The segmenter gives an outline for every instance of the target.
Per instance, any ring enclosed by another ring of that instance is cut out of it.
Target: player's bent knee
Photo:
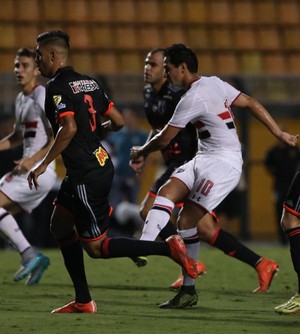
[[[197,226],[198,234],[199,238],[203,241],[207,241],[206,242],[210,243],[210,241],[214,238],[216,230],[211,229],[207,230],[204,230],[198,227]]]
[[[84,242],[83,245],[83,247],[87,253],[90,257],[95,259],[103,257],[101,255],[100,242]]]

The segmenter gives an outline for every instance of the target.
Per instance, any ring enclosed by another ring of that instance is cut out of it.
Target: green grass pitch
[[[30,287],[25,286],[23,281],[16,283],[11,279],[19,264],[19,255],[14,251],[8,250],[0,251],[1,274],[0,297],[0,334],[18,333],[57,334],[82,334],[97,333],[106,334],[123,333],[133,334],[190,333],[213,334],[217,333],[228,334],[247,334],[258,333],[287,334],[300,333],[300,315],[284,316],[277,315],[274,311],[274,306],[286,301],[294,294],[297,288],[296,275],[293,270],[288,248],[252,248],[259,253],[279,262],[280,272],[274,279],[269,294],[252,295],[252,290],[257,287],[257,276],[255,271],[248,266],[227,256],[215,249],[207,246],[201,248],[200,258],[207,266],[207,274],[197,279],[197,287],[199,301],[196,307],[183,310],[160,310],[157,305],[172,297],[174,293],[168,290],[168,286],[179,274],[179,266],[167,258],[155,256],[149,257],[148,267],[137,268],[130,259],[93,260],[85,256],[87,274],[93,299],[97,302],[98,314],[50,314],[51,310],[73,300],[73,289],[58,250],[45,250],[44,253],[51,258],[51,265],[38,285]]]

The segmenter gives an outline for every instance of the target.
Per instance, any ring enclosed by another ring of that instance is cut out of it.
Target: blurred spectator
[[[273,178],[273,188],[274,200],[276,219],[276,224],[278,233],[279,241],[283,244],[287,244],[287,239],[285,234],[282,230],[280,224],[281,217],[283,205],[284,200],[289,186],[294,176],[300,165],[300,151],[299,147],[289,147],[278,141],[266,152],[264,161],[267,169]]]
[[[139,208],[137,205],[141,177],[135,174],[129,165],[130,157],[130,148],[133,146],[140,146],[144,144],[148,136],[147,132],[141,129],[139,124],[140,118],[138,112],[130,108],[124,108],[123,114],[126,124],[120,132],[110,133],[107,138],[105,146],[110,145],[111,149],[110,153],[112,157],[115,167],[115,172],[112,187],[110,194],[110,204],[114,209],[114,214],[112,218],[112,226],[118,229],[121,234],[126,234],[130,236],[134,233],[135,229],[139,227],[139,221],[142,226],[142,221],[139,215]],[[118,207],[121,203],[121,210],[123,219],[119,220]],[[131,217],[134,211],[135,218]]]
[[[112,146],[112,154],[115,159],[115,171],[113,185],[110,195],[110,204],[115,208],[123,201],[127,201],[131,203],[136,203],[139,190],[140,182],[139,178],[135,174],[129,165],[130,157],[130,148],[133,146],[140,146],[144,144],[147,139],[147,133],[139,128],[139,115],[135,110],[127,108],[123,110],[123,114],[126,124],[122,130],[115,133],[111,133],[107,138],[107,142]]]

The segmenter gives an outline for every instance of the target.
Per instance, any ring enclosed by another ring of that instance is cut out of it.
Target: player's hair
[[[16,53],[16,57],[19,56],[19,57],[24,56],[24,57],[33,58],[35,61],[36,55],[36,53],[34,49],[26,48],[19,48]]]
[[[172,64],[176,67],[177,67],[183,63],[187,65],[188,70],[192,73],[197,73],[198,71],[198,62],[196,54],[188,47],[183,44],[174,44],[171,46],[166,48],[165,51],[165,57],[167,57],[171,64]]]
[[[37,37],[36,42],[43,45],[44,44],[52,43],[69,51],[70,49],[70,39],[69,35],[65,32],[58,30],[52,30],[54,31],[49,31],[42,33]]]

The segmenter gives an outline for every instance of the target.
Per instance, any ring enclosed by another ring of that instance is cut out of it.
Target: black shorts
[[[78,235],[81,239],[92,240],[98,239],[108,228],[109,218],[110,212],[111,210],[108,199],[108,195],[111,188],[113,174],[113,170],[108,170],[104,173],[97,173],[90,181],[83,184],[73,184],[69,177],[65,177],[63,181],[60,189],[54,202],[55,204],[63,207],[74,216],[74,220]]]
[[[284,206],[287,210],[299,217],[300,217],[300,170],[298,170],[292,181],[285,199]]]

